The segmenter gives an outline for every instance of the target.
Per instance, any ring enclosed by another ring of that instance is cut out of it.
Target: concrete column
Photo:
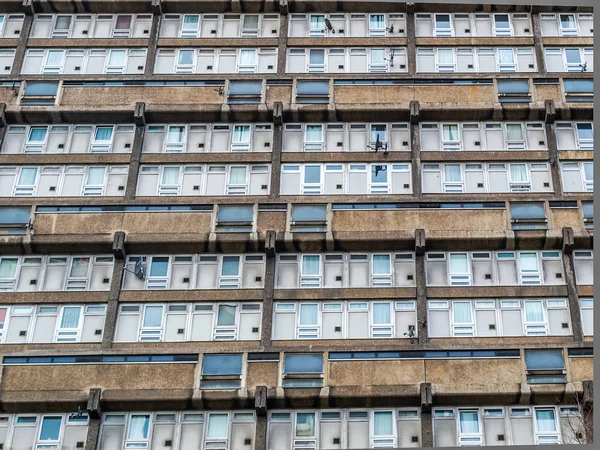
[[[433,447],[433,438],[432,415],[431,411],[432,405],[432,388],[431,383],[422,383],[420,387],[421,393],[421,442],[419,443],[419,447],[426,448]]]
[[[273,137],[271,161],[271,176],[269,200],[274,201],[278,201],[279,199],[281,174],[281,159],[283,135],[283,106],[281,102],[275,102],[273,109]]]
[[[273,306],[274,290],[275,272],[276,258],[275,245],[276,231],[268,229],[265,243],[266,261],[266,267],[264,285],[263,295],[261,335],[261,345],[263,349],[267,349],[271,347]]]
[[[255,435],[254,450],[267,450],[267,386],[257,386],[255,393],[255,408],[257,416]]]
[[[6,117],[5,116],[6,104],[4,103],[0,103],[0,148],[2,148],[4,136],[5,136],[7,125]]]
[[[113,253],[115,257],[115,261],[109,294],[102,344],[102,348],[111,348],[113,342],[117,318],[119,297],[123,279],[126,254],[124,248],[124,242],[126,237],[125,233],[121,231],[116,231],[113,243]]]
[[[531,18],[532,16],[532,23],[533,27],[532,31],[534,38],[534,49],[536,61],[538,72],[541,75],[547,75],[544,53],[544,49],[542,43],[541,25],[541,21],[539,13],[532,11]]]
[[[151,76],[154,71],[154,67],[157,49],[157,44],[159,32],[160,24],[160,20],[162,12],[160,1],[156,3],[154,1],[152,5],[153,17],[152,24],[150,32],[148,45],[147,50],[147,55],[145,68],[144,73],[145,76]]]
[[[101,422],[101,419],[91,419],[90,417],[88,428],[86,440],[85,445],[85,450],[96,450],[98,445]]]
[[[145,131],[145,102],[138,102],[136,105],[134,114],[135,130],[134,139],[130,161],[126,188],[125,195],[125,199],[130,200],[135,198],[135,193],[136,189],[142,148]]]
[[[407,62],[408,74],[414,77],[416,74],[416,54],[415,29],[414,12],[406,12],[406,25],[407,47]]]
[[[575,342],[579,343],[583,343],[584,339],[579,300],[574,272],[573,258],[572,253],[574,240],[572,227],[563,227],[563,261],[565,277],[565,282],[567,287],[568,299],[571,321],[572,331]]]
[[[421,175],[421,160],[420,137],[419,128],[420,114],[419,101],[410,101],[410,134],[411,138],[412,174],[413,196],[419,200],[422,194]]]
[[[418,336],[418,342],[420,345],[428,343],[427,316],[427,290],[426,283],[425,260],[426,241],[425,236],[425,230],[421,229],[415,230],[415,244],[416,286],[416,299],[417,315],[416,332]]]
[[[287,40],[288,30],[288,4],[287,0],[279,0],[280,18],[278,52],[277,76],[280,77],[285,75],[286,61]]]
[[[15,56],[11,70],[11,77],[16,77],[20,74],[26,50],[27,44],[33,21],[33,9],[31,0],[26,0],[28,1],[23,3],[25,11],[25,16],[22,29],[19,35],[19,43],[16,49]]]
[[[91,388],[89,394],[89,396],[86,408],[89,416],[89,421],[88,432],[86,437],[85,450],[97,450],[101,421],[101,417],[102,413],[100,403],[101,390],[98,388]]]
[[[563,195],[561,178],[560,174],[560,169],[558,161],[558,152],[557,145],[554,122],[555,120],[555,111],[554,102],[551,100],[545,100],[545,129],[549,156],[551,177],[555,196],[560,199]]]

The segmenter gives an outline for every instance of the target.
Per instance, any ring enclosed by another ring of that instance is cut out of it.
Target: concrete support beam
[[[572,330],[574,340],[578,343],[583,343],[584,339],[583,332],[583,328],[580,311],[580,303],[576,284],[572,252],[574,244],[573,228],[565,227],[563,230],[563,244],[562,253],[565,277],[565,281],[567,288]]]

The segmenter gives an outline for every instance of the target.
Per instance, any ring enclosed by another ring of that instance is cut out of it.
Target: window
[[[593,14],[589,13],[572,14],[566,13],[562,14],[548,13],[540,13],[542,36],[560,36],[564,37],[585,36],[593,36]]]
[[[237,389],[241,387],[242,359],[242,354],[222,354],[218,355],[204,355],[203,359],[201,389]]]
[[[563,82],[564,83],[565,97],[567,102],[593,102],[593,79],[564,79]]]
[[[230,81],[229,87],[228,102],[230,104],[257,104],[261,103],[262,95],[262,81]]]
[[[570,162],[561,162],[561,173],[564,192],[593,192],[593,161],[585,162]]]
[[[539,349],[531,350],[525,350],[525,360],[527,371],[527,379],[528,383],[533,384],[566,383],[566,375],[562,350],[558,349]]]
[[[499,103],[518,102],[525,102],[527,103],[531,101],[531,96],[529,86],[529,81],[526,79],[497,79]]]
[[[292,205],[290,231],[295,232],[325,232],[327,228],[327,205]]]
[[[289,388],[321,387],[323,383],[323,354],[319,353],[307,353],[303,354],[285,354],[284,359],[284,371],[283,388]]]
[[[329,81],[316,81],[298,80],[296,88],[296,103],[329,103]]]
[[[593,252],[585,250],[577,250],[573,252],[573,259],[575,274],[576,281],[578,285],[593,285]]]
[[[535,430],[536,444],[540,445],[543,444],[560,444],[560,435],[556,419],[555,408],[534,408],[535,412]]]
[[[31,208],[29,207],[0,207],[0,235],[26,235],[30,218]]]
[[[231,205],[219,205],[218,210],[216,229],[217,232],[235,232],[250,233],[253,229],[253,206]]]
[[[593,230],[594,216],[593,206],[593,202],[583,202],[581,203],[582,207],[582,211],[584,224],[584,228],[586,229]]]
[[[594,302],[593,298],[580,298],[580,310],[582,322],[583,330],[583,334],[586,336],[592,336],[593,334],[594,318],[593,320],[594,308]]]
[[[513,230],[538,229],[547,229],[547,222],[546,215],[543,203],[537,203],[532,202],[528,203],[510,203],[511,219]]]
[[[26,81],[22,99],[21,100],[21,105],[26,106],[50,106],[55,104],[59,83],[59,81]]]

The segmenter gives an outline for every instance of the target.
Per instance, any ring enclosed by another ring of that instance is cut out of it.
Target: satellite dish
[[[375,175],[376,177],[379,173],[387,170],[387,167],[383,165],[375,165],[374,168]]]
[[[393,24],[389,27],[388,32],[392,34],[394,31],[394,26]]]
[[[335,31],[329,19],[325,18],[325,20],[324,18],[325,24],[328,30],[332,31],[332,33],[335,33]]]
[[[135,264],[134,270],[134,274],[138,279],[142,280],[145,278],[146,270],[146,266],[147,265],[142,262],[142,258],[138,258]]]

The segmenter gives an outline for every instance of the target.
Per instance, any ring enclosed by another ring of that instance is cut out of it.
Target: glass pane
[[[522,272],[538,272],[538,261],[536,253],[529,253],[521,252],[519,256],[520,256],[520,263]]]
[[[94,140],[97,142],[98,141],[110,141],[112,136],[113,128],[114,127],[100,127],[96,128],[95,136]]]
[[[58,16],[55,25],[55,30],[68,30],[70,26],[71,18],[71,16]]]
[[[193,63],[193,59],[194,51],[192,50],[180,50],[178,56],[178,64],[183,65],[192,65]]]
[[[568,64],[580,64],[581,62],[581,57],[579,49],[575,48],[566,48],[565,51],[566,59]]]
[[[300,304],[300,325],[318,325],[318,304]]]
[[[202,373],[204,375],[236,375],[241,374],[242,368],[242,354],[228,354],[226,355],[204,355]]]
[[[217,222],[248,222],[252,221],[253,213],[253,206],[219,206]]]
[[[373,415],[374,421],[373,430],[374,436],[389,436],[393,435],[393,413],[390,411],[375,411]]]
[[[90,258],[82,258],[77,257],[73,258],[70,272],[69,277],[76,277],[83,278],[87,277],[90,260]]]
[[[102,167],[92,167],[88,169],[88,175],[86,185],[103,185],[104,181],[105,169]]]
[[[292,205],[292,221],[326,221],[326,205]]]
[[[446,14],[438,14],[435,16],[436,24],[436,28],[445,29],[449,29],[450,27],[450,16]]]
[[[387,170],[387,166],[385,165],[373,165],[371,171],[371,182],[376,183],[387,183],[388,179]]]
[[[564,28],[575,28],[575,20],[574,15],[570,14],[562,14],[560,15],[561,27]]]
[[[61,328],[78,328],[81,311],[81,307],[64,307],[63,312],[61,323]]]
[[[46,134],[47,134],[47,128],[45,127],[34,127],[36,128],[31,128],[28,141],[29,143],[40,142],[44,142]]]
[[[49,50],[48,53],[47,58],[46,65],[52,66],[56,66],[61,65],[63,56],[63,50]]]
[[[320,166],[314,166],[310,165],[310,166],[306,165],[308,166],[305,166],[305,177],[304,182],[307,183],[320,183],[320,178],[321,170]]]
[[[376,125],[372,125],[371,128],[371,140],[374,141],[386,141],[387,139],[387,126],[383,124],[378,124]]]
[[[311,49],[309,55],[310,55],[309,62],[311,64],[324,64],[324,50],[320,49]]]
[[[373,255],[373,275],[387,275],[391,274],[391,268],[390,255]]]
[[[302,275],[319,275],[320,269],[320,255],[304,255],[302,261]]]
[[[525,356],[526,366],[528,370],[541,370],[560,369],[564,369],[564,363],[562,350],[558,349],[536,349],[534,350],[525,350]]]
[[[391,305],[388,303],[373,303],[373,325],[387,325],[391,324]]]
[[[236,310],[236,306],[230,305],[219,305],[218,314],[217,326],[234,326],[235,324]]]
[[[21,171],[18,183],[19,186],[31,186],[35,184],[36,177],[37,173],[37,168],[31,168],[23,167]]]
[[[525,164],[510,164],[510,177],[512,182],[527,182],[527,169]]]
[[[385,62],[385,50],[383,49],[372,49],[371,52],[371,64],[384,64]]]
[[[526,301],[524,307],[525,305],[525,318],[526,322],[544,322],[543,308],[542,301]]]
[[[162,323],[162,318],[163,306],[146,306],[145,309],[144,321],[143,326],[146,327],[160,327]]]
[[[498,60],[500,64],[514,64],[514,57],[513,50],[510,48],[506,49],[502,48],[498,48]]]
[[[42,421],[39,438],[40,441],[56,441],[59,439],[61,426],[62,422],[62,417],[54,416],[47,416],[42,419]]]
[[[479,433],[479,428],[478,415],[477,411],[459,411],[460,425],[460,433],[475,434]]]
[[[315,413],[298,413],[296,417],[296,427],[295,436],[315,436]]]
[[[14,278],[16,274],[16,271],[18,263],[18,258],[3,258],[0,262],[0,279],[7,278]]]
[[[467,254],[450,254],[450,273],[454,274],[459,273],[469,273],[468,263],[468,259]]]
[[[122,66],[125,64],[125,60],[126,52],[125,50],[111,50],[109,58],[108,65],[115,66]]]
[[[581,139],[593,139],[593,137],[592,124],[580,123],[578,123],[577,126],[578,138]]]
[[[253,30],[258,29],[258,19],[259,21],[258,15],[247,15],[244,17],[243,24],[243,28],[246,29],[251,29]]]
[[[260,95],[262,88],[262,81],[231,81],[230,84],[230,88],[229,93],[232,95],[241,95],[239,94],[248,95]]]
[[[471,304],[470,302],[453,302],[454,314],[454,323],[472,323]]]
[[[306,142],[320,142],[323,140],[322,137],[322,125],[307,125],[306,128],[306,136],[305,138]]]
[[[210,414],[209,417],[208,429],[207,434],[207,438],[227,438],[228,414]]]
[[[154,276],[162,277],[166,276],[168,272],[169,261],[169,257],[153,257],[150,270],[150,277],[156,277]]]
[[[496,28],[500,28],[507,29],[509,28],[509,18],[507,14],[499,14],[495,15]]]
[[[510,141],[523,141],[522,128],[520,124],[508,124],[506,125],[507,135],[507,139]]]
[[[537,430],[541,433],[544,432],[557,432],[554,410],[544,410],[536,409],[535,413],[536,415]]]
[[[439,64],[453,64],[453,50],[451,49],[438,49],[438,60]]]
[[[233,142],[238,143],[246,143],[250,142],[250,125],[235,125],[233,131]]]
[[[225,256],[223,258],[221,276],[239,276],[239,266],[240,256]]]
[[[462,182],[461,169],[460,165],[456,164],[449,164],[445,165],[445,172],[446,182]]]
[[[325,17],[321,15],[311,15],[310,18],[310,29],[317,30],[324,29],[325,27]]]
[[[230,174],[230,181],[229,179],[230,184],[245,184],[246,182],[246,167],[231,167]]]
[[[371,15],[370,16],[370,28],[373,29],[379,29],[384,28],[385,25],[384,16],[383,14],[373,14]]]
[[[132,415],[129,426],[129,430],[127,440],[144,440],[148,438],[149,422],[150,418],[149,415]]]
[[[587,181],[593,181],[593,163],[589,162],[591,163],[583,163],[584,173],[586,182]]]
[[[448,141],[457,141],[459,140],[458,129],[458,125],[454,124],[450,125],[443,125],[442,129],[443,131],[443,140]]]
[[[297,94],[304,95],[311,94],[316,95],[329,93],[329,81],[297,81]]]
[[[256,51],[252,49],[243,49],[241,50],[240,51],[240,65],[254,65],[256,62]]]
[[[125,30],[130,28],[131,22],[132,17],[129,15],[118,15],[117,17],[115,29],[118,30]]]
[[[323,367],[323,354],[285,354],[284,373],[322,373]]]
[[[180,143],[184,141],[185,131],[185,127],[183,126],[169,126],[167,134],[167,142],[170,143]]]
[[[538,219],[543,219],[546,217],[543,203],[511,203],[510,207],[511,209],[511,216],[513,219],[534,218]]]
[[[196,30],[198,29],[199,17],[198,15],[185,15],[184,17],[182,29],[185,30]]]

